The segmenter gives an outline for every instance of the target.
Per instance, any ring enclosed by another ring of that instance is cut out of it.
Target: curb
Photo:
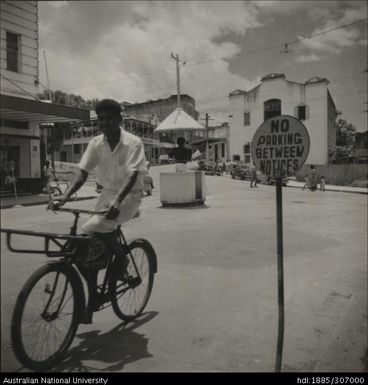
[[[330,189],[326,188],[325,191],[328,192],[335,192],[348,193],[361,194],[366,195],[368,194],[368,190],[367,192],[359,191],[346,190]],[[296,188],[301,189],[303,188],[299,186],[294,186],[288,185],[284,187],[292,188]],[[317,190],[315,191],[319,191],[321,190]]]
[[[23,207],[30,206],[43,205],[48,203],[50,201],[48,200],[44,200],[46,201],[30,202],[26,202],[22,204],[14,203],[1,205],[1,209],[5,209]],[[74,199],[70,202],[85,200],[97,198],[96,196],[89,196],[85,197],[81,197],[76,199]]]

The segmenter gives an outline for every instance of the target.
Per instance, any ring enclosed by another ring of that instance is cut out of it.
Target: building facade
[[[172,95],[166,99],[150,100],[146,102],[133,104],[125,102],[122,103],[123,110],[126,114],[139,119],[143,119],[152,123],[157,126],[177,108],[177,95]],[[199,118],[199,113],[195,108],[195,101],[191,96],[184,94],[180,94],[180,103],[181,107],[185,112],[196,120]],[[158,140],[162,143],[166,143],[175,144],[177,135],[170,133],[159,133]],[[185,132],[183,135],[188,143],[192,142],[193,138],[193,132]]]
[[[86,117],[86,111],[54,104],[41,102],[37,96],[39,92],[39,57],[38,34],[38,1],[0,1],[1,21],[0,33],[1,43],[1,54],[0,71],[1,79],[0,96],[1,100],[0,121],[0,134],[1,184],[2,192],[8,188],[20,191],[38,191],[41,186],[42,168],[41,159],[46,157],[41,141],[39,125],[44,122],[50,122],[79,120]]]
[[[324,78],[313,77],[304,83],[300,83],[287,80],[285,74],[273,74],[261,78],[261,84],[248,91],[236,90],[229,94],[230,132],[230,144],[229,144],[231,160],[251,163],[251,144],[254,133],[265,120],[278,115],[288,115],[298,118],[305,126],[310,136],[310,150],[306,164],[329,164],[333,159],[329,157],[329,150],[336,145],[336,108],[328,88],[329,81]]]
[[[62,144],[59,149],[55,152],[55,160],[65,162],[79,163],[82,156],[87,147],[89,142],[92,137],[100,134],[95,113],[91,111],[91,116],[90,120],[76,124],[66,133]],[[144,145],[146,158],[150,164],[159,164],[160,155],[165,154],[175,146],[173,144],[160,142],[157,134],[153,133],[156,126],[151,121],[147,121],[126,115],[123,115],[123,126],[125,130],[139,137],[142,141]]]
[[[172,95],[166,99],[150,100],[146,102],[133,104],[125,102],[122,103],[123,108],[125,113],[132,116],[146,119],[157,125],[161,122],[174,111],[177,107],[177,95]],[[191,96],[183,94],[184,95],[180,95],[181,104],[181,108],[191,116],[197,120],[199,115],[195,108],[195,100]]]
[[[220,125],[211,127],[208,127],[207,132],[201,132],[195,135],[191,143],[192,149],[198,149],[202,154],[202,158],[212,162],[220,161],[223,162],[230,160],[229,142],[230,134],[229,122],[225,122]]]

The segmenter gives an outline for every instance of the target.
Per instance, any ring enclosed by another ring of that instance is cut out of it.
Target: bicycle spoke
[[[26,295],[23,300],[22,309],[20,313],[18,311],[18,320],[15,325],[16,330],[12,330],[12,341],[18,341],[14,351],[17,357],[25,366],[36,370],[43,367],[47,368],[52,364],[62,357],[63,352],[67,349],[73,338],[78,324],[75,317],[75,289],[65,272],[57,266],[45,266],[41,272],[32,279],[34,283],[30,283],[27,289]],[[18,348],[22,351],[17,352]]]
[[[121,319],[128,320],[133,319],[142,312],[150,295],[153,281],[153,273],[151,269],[149,252],[147,248],[137,243],[136,245],[132,246],[130,254],[130,262],[127,268],[128,275],[131,277],[131,281],[125,282],[119,281],[115,282],[113,290],[114,299],[112,302],[113,308],[115,312]]]

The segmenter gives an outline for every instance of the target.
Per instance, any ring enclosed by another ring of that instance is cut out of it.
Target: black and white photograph
[[[1,190],[1,370],[3,383],[111,383],[113,376],[135,373],[241,373],[270,384],[274,377],[287,384],[366,384],[368,379],[367,306],[368,105],[367,0],[188,1],[29,1],[1,0],[0,142]]]

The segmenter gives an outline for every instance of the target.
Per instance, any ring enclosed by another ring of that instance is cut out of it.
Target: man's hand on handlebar
[[[117,218],[119,216],[120,212],[120,205],[116,202],[112,202],[114,203],[111,203],[109,208],[105,216],[105,218],[109,220],[113,220]]]
[[[63,195],[60,196],[51,200],[48,204],[48,209],[55,210],[62,206],[66,203],[68,198]]]

